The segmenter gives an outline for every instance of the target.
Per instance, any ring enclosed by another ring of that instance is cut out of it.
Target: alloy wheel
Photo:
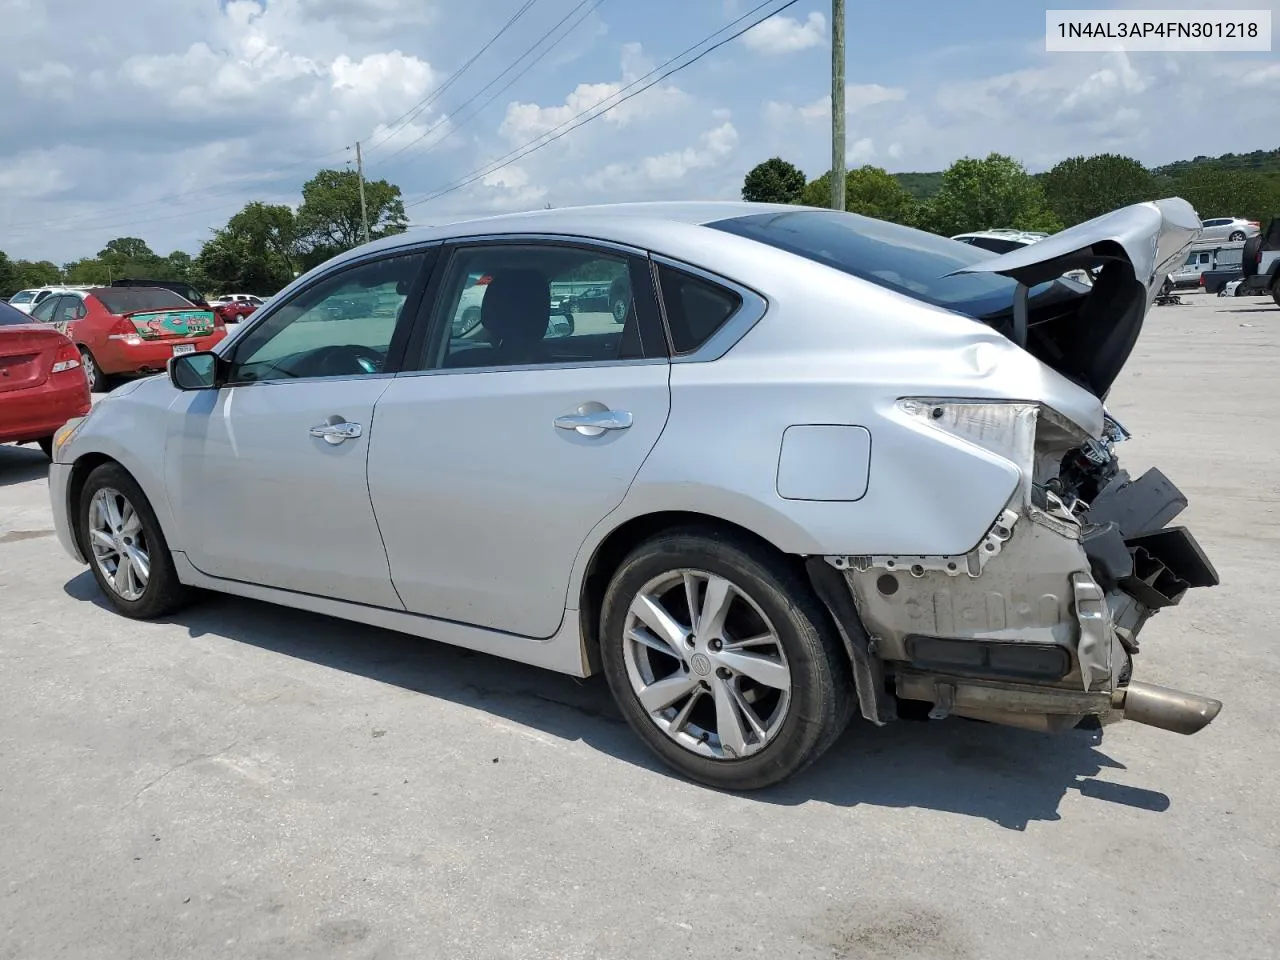
[[[127,497],[113,488],[103,487],[92,496],[88,516],[88,534],[94,561],[99,571],[115,592],[124,600],[135,601],[142,597],[150,578],[151,564],[149,550],[140,515]]]
[[[96,391],[99,387],[99,376],[95,361],[91,353],[86,349],[82,348],[80,351],[81,366],[92,391]]]
[[[732,760],[756,754],[774,740],[785,721],[791,701],[792,675],[777,631],[755,601],[726,578],[702,570],[684,569],[669,572],[650,581],[635,595],[627,611],[623,650],[624,665],[634,694],[652,722],[678,745],[696,754],[718,760]]]

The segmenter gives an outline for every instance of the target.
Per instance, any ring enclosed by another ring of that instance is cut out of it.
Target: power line
[[[790,0],[739,30],[703,50],[687,61],[667,70],[666,68],[724,31],[733,27],[768,5],[773,0],[766,0],[735,20],[724,26],[603,100],[582,111],[543,134],[533,138],[509,153],[438,190],[405,204],[406,209],[423,204],[469,185],[551,144],[578,128],[602,116],[672,75],[694,64],[710,53],[731,42],[765,21],[796,4],[800,0]],[[594,113],[602,103],[615,98],[651,77],[655,77],[633,92]]]
[[[77,225],[92,229],[118,212],[134,213],[164,204],[171,205],[184,199],[206,200],[235,193],[239,188],[252,182],[272,182],[285,173],[307,166],[314,166],[346,154],[350,147],[342,147],[318,156],[291,162],[279,167],[235,177],[202,187],[179,191],[138,202],[122,202],[99,209],[87,223],[73,215],[42,220],[8,224],[9,229],[28,227],[47,227],[69,221],[77,221]],[[477,52],[430,95],[390,122],[395,124],[429,105],[454,82],[526,12],[539,0],[526,0],[504,24]],[[379,142],[384,143],[399,129],[390,132]],[[150,220],[134,220],[130,223],[153,222]],[[155,220],[174,219],[170,217],[160,217]]]
[[[370,144],[365,150],[366,154],[371,152],[389,140],[435,101],[482,55],[526,12],[539,0],[526,0],[492,37],[469,59],[427,97],[417,103],[391,122],[388,126],[400,125],[389,131],[382,139]]]
[[[599,7],[603,0],[581,0],[577,5],[515,60],[501,73],[460,105],[454,112],[459,113],[513,69],[577,12],[586,6],[590,5],[575,22],[505,84],[488,97],[482,104],[460,121],[454,123],[444,136],[427,145],[421,152],[427,152],[476,117],[491,103],[543,59],[561,42],[566,38]],[[386,164],[409,149],[453,118],[452,114],[442,118],[413,140],[407,143],[381,162]]]

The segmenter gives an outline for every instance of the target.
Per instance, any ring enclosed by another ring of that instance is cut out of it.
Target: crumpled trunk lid
[[[1041,361],[1104,399],[1134,348],[1144,320],[1168,274],[1175,269],[1201,230],[1201,220],[1191,204],[1179,197],[1131,205],[1096,218],[1016,250],[963,267],[954,273],[996,273],[1020,283],[1021,304],[1014,302],[1012,337]],[[1098,271],[1093,285],[1069,308],[1058,307],[1041,315],[1026,313],[1026,289],[1081,269]]]

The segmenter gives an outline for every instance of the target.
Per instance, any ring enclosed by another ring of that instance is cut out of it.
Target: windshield
[[[94,290],[92,294],[112,315],[120,315],[136,311],[178,308],[192,309],[194,305],[174,292],[160,287],[113,287]]]
[[[8,303],[27,303],[33,300],[35,291],[31,290],[24,290],[16,293],[9,299]]]
[[[790,252],[930,304],[975,317],[984,317],[1010,308],[1016,284],[1012,279],[987,273],[947,276],[953,271],[994,256],[990,251],[912,228],[849,213],[802,210],[744,216],[706,224],[710,227],[750,239]],[[1032,296],[1052,286],[1052,282],[1032,287]]]
[[[20,311],[10,306],[6,303],[0,302],[0,326],[6,326],[32,323],[31,318]]]

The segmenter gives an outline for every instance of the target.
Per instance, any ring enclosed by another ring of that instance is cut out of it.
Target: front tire
[[[53,436],[49,436],[40,438],[36,441],[39,447],[46,457],[52,460],[53,456]]]
[[[854,703],[850,675],[841,643],[806,578],[783,556],[746,539],[707,529],[667,532],[641,544],[621,563],[605,594],[601,624],[601,654],[605,677],[626,720],[650,749],[685,777],[718,789],[753,790],[781,782],[814,762],[848,725]]]
[[[189,590],[178,579],[166,540],[146,496],[131,475],[120,464],[106,463],[94,469],[87,479],[79,497],[77,532],[83,553],[102,592],[117,611],[133,619],[151,619],[176,611],[189,600]]]

